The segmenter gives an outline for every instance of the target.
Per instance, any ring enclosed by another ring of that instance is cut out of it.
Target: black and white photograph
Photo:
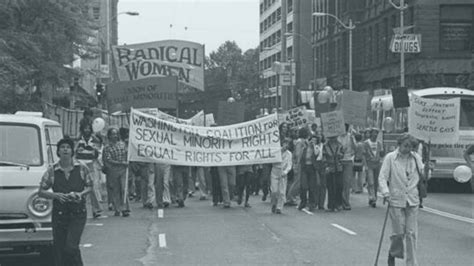
[[[0,266],[86,266],[223,265],[342,265],[474,266],[474,0],[0,0]]]

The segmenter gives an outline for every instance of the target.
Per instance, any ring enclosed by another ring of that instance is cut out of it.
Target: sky
[[[243,52],[257,47],[259,43],[259,0],[119,0],[117,13],[129,11],[139,12],[139,16],[130,16],[123,13],[118,16],[118,45],[139,43],[171,39],[177,39],[197,42],[205,45],[205,51],[207,55],[217,50],[219,46],[228,40],[236,42]]]

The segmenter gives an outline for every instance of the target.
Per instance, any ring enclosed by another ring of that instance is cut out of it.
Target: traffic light
[[[98,101],[101,101],[102,99],[105,95],[105,88],[104,84],[100,83],[97,83],[96,86],[96,94]]]

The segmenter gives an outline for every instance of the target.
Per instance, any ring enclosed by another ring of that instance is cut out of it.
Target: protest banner
[[[119,111],[128,111],[131,107],[138,108],[154,108],[152,107],[175,109],[177,105],[177,77],[169,77],[159,78],[155,77],[145,79],[130,81],[111,83],[107,85],[107,93],[106,95],[109,113],[113,113]]]
[[[243,123],[226,126],[214,127],[205,127],[186,125],[163,120],[151,115],[132,109],[130,120],[130,134],[128,151],[129,161],[152,162],[159,162],[173,165],[196,166],[250,165],[255,164],[281,162],[281,152],[278,125],[278,119],[276,114]]]
[[[345,124],[343,114],[341,110],[330,112],[320,114],[321,115],[321,121],[323,133],[325,137],[330,137],[342,135],[346,133],[345,128]]]
[[[288,124],[289,128],[295,128],[302,127],[308,124],[309,122],[309,115],[307,111],[305,106],[300,106],[295,108],[294,108],[284,112],[278,115],[280,123],[284,122]]]
[[[342,101],[341,108],[344,116],[344,120],[353,125],[364,126],[366,125],[367,113],[367,108],[370,96],[369,94],[365,93],[346,90],[343,90],[342,97]]]
[[[145,78],[156,77],[177,76],[179,82],[202,91],[204,91],[204,46],[198,43],[179,40],[164,40],[160,41],[119,46],[113,46],[113,55],[116,73],[120,81],[126,81],[137,80]]]
[[[408,127],[409,133],[416,138],[435,144],[453,144],[458,142],[459,138],[460,101],[460,98],[444,99],[435,99],[423,98],[412,94],[410,100],[411,102],[408,111]]]
[[[244,120],[245,106],[244,104],[239,102],[235,102],[219,101],[218,105],[217,122],[219,126],[235,124],[240,123]]]

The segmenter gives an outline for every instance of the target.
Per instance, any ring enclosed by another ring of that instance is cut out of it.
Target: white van
[[[0,114],[0,257],[16,254],[39,252],[44,259],[51,260],[53,239],[51,221],[52,201],[38,197],[37,193],[40,181],[48,166],[57,161],[56,144],[63,136],[61,127],[58,122],[40,117],[41,113],[34,113],[22,112],[14,115]]]

